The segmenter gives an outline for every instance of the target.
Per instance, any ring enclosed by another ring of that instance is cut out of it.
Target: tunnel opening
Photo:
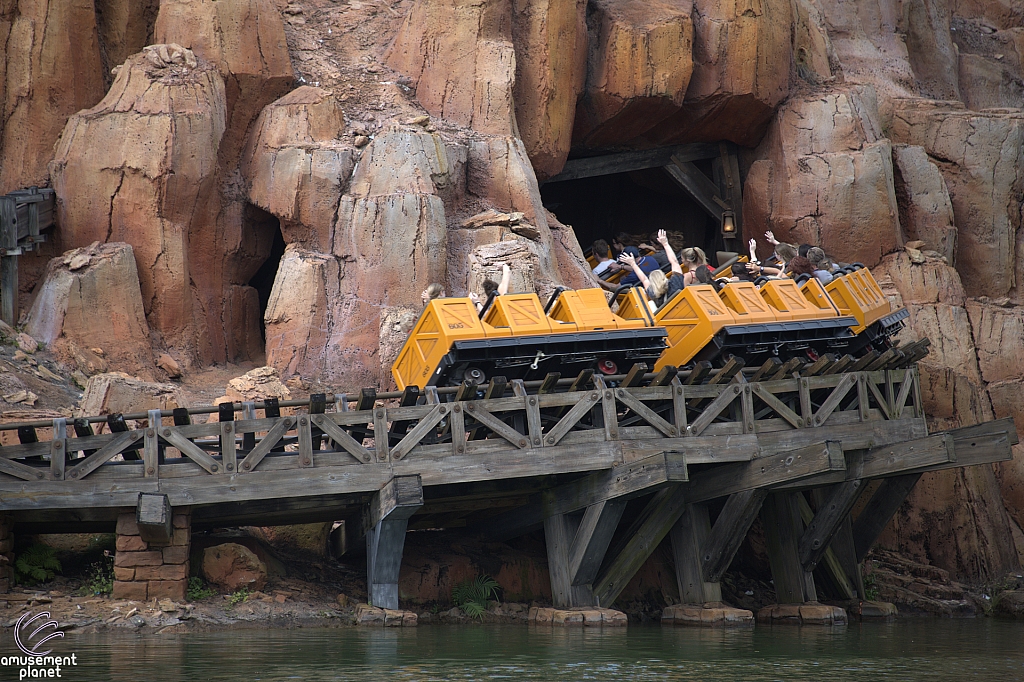
[[[560,222],[572,226],[581,247],[586,251],[596,239],[604,239],[610,244],[614,235],[625,232],[649,242],[651,233],[661,230],[682,232],[687,247],[698,246],[710,255],[717,249],[719,228],[699,205],[691,198],[660,168],[655,168],[546,184],[542,189],[542,197],[546,208],[554,213]]]
[[[280,226],[280,221],[274,216],[251,205],[247,207],[250,219],[254,219],[254,214],[258,214],[258,217],[263,224],[260,232],[271,234],[271,248],[268,256],[247,283],[257,291],[260,311],[259,320],[260,335],[264,345],[266,340],[266,333],[265,316],[278,269],[285,250],[285,244]]]
[[[741,191],[736,149],[722,145],[699,144],[568,160],[564,171],[541,185],[542,202],[561,222],[572,227],[581,247],[587,253],[595,240],[604,238],[610,245],[615,234],[624,232],[643,242],[654,245],[654,236],[659,229],[682,234],[686,247],[701,247],[714,267],[717,253],[741,251],[740,226]],[[733,238],[723,237],[723,217],[726,213],[734,217],[736,228]]]

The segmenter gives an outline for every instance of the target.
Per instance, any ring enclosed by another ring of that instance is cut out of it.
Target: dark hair
[[[498,284],[492,280],[488,279],[483,282],[482,286],[485,296],[490,296],[491,293],[496,292],[498,288]]]
[[[609,245],[604,239],[599,239],[594,241],[591,248],[592,254],[594,257],[600,259],[608,256],[609,250]]]
[[[732,265],[732,275],[736,277],[739,281],[754,282],[755,276],[750,271],[747,263],[741,262],[737,262]]]
[[[805,256],[795,256],[789,263],[789,267],[794,277],[803,274],[814,275],[814,266]]]
[[[618,232],[613,239],[615,242],[623,244],[625,246],[637,246],[634,236],[628,233],[622,232]]]
[[[704,264],[697,267],[695,271],[695,279],[702,284],[708,284],[714,287],[715,291],[720,291],[723,286],[724,285],[712,276],[712,272],[709,266]]]
[[[804,243],[806,244],[800,244],[798,248],[798,255],[802,257],[806,257],[808,252],[812,247],[811,245]]]

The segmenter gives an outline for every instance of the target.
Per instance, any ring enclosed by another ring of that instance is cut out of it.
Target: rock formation
[[[109,92],[97,106],[77,113],[67,123],[50,170],[57,193],[62,239],[68,247],[115,240],[133,245],[147,320],[169,347],[195,353],[197,330],[195,324],[188,238],[198,199],[215,177],[217,148],[224,133],[225,110],[224,87],[220,74],[207,62],[199,63],[191,51],[171,46],[156,46],[129,59],[119,71]]]
[[[593,0],[588,7],[588,26],[594,39],[589,48],[586,91],[577,111],[574,135],[576,145],[598,148],[620,144],[636,138],[679,109],[686,94],[693,68],[693,27],[690,3],[650,2],[639,0]]]
[[[298,376],[346,391],[390,382],[387,367],[420,310],[420,291],[435,281],[457,296],[478,288],[503,259],[514,263],[516,287],[544,294],[557,284],[580,287],[593,283],[574,230],[545,207],[540,183],[561,171],[567,157],[691,142],[739,144],[744,238],[758,238],[769,228],[782,239],[821,244],[835,259],[868,263],[912,314],[906,338],[931,337],[932,353],[921,365],[925,401],[935,429],[1021,412],[1024,244],[1020,197],[1024,191],[1024,11],[1011,0],[695,0],[682,2],[622,0],[418,0],[405,4],[189,0],[5,1],[0,9],[0,193],[49,179],[59,195],[59,226],[43,255],[25,257],[25,295],[49,258],[67,249],[87,249],[58,259],[26,308],[32,333],[68,347],[62,357],[88,374],[117,369],[189,378],[209,363],[264,359],[286,381]],[[926,476],[884,542],[951,570],[959,579],[983,579],[1015,565],[1024,546],[1024,449],[1000,467]],[[85,343],[104,334],[87,311],[118,304],[105,289],[111,276],[132,290],[119,304],[125,344]],[[140,299],[134,298],[128,253],[134,257]]]
[[[102,98],[105,87],[93,0],[8,0],[0,5],[0,44],[6,46],[0,55],[0,195],[25,186],[48,184],[47,165],[52,157],[52,147],[69,117],[77,111],[92,106]]]
[[[140,375],[152,376],[155,371],[150,343],[150,331],[146,321],[133,248],[127,244],[110,243],[102,245],[95,243],[87,247],[74,250],[51,262],[45,279],[28,315],[26,329],[31,336],[52,347],[63,356],[75,358],[79,370],[91,375],[101,368],[94,363],[90,369],[89,357],[102,353],[103,363]]]
[[[763,221],[781,240],[819,245],[835,258],[845,262],[861,262],[870,267],[902,243],[893,177],[891,143],[882,137],[875,106],[873,89],[853,89],[793,98],[780,108],[757,154],[760,158],[752,164],[747,180],[744,212],[756,223]]]

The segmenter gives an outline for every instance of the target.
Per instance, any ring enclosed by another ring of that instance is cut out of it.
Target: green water
[[[559,629],[518,626],[428,626],[406,629],[311,629],[183,634],[69,634],[53,653],[76,653],[78,665],[64,670],[61,679],[134,682],[209,680],[371,680],[375,681],[466,680],[843,680],[1024,680],[1024,623],[987,620],[926,620],[885,624],[854,624],[845,628],[760,627],[745,631],[701,630],[632,625],[627,629]],[[17,669],[0,669],[0,680],[18,679]],[[3,654],[13,653],[13,642],[3,641]]]

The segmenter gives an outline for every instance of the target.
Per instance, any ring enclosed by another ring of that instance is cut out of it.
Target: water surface
[[[160,635],[132,633],[69,634],[53,653],[77,653],[78,666],[63,672],[62,679],[130,682],[207,680],[240,681],[316,680],[393,681],[468,680],[635,680],[639,681],[708,680],[1024,680],[1024,623],[990,620],[919,620],[888,624],[853,624],[844,628],[761,627],[739,631],[631,626],[625,629],[566,629],[518,626],[427,626],[405,629],[326,629],[262,630]],[[0,680],[18,679],[16,669],[0,669]],[[14,653],[12,641],[3,642],[3,654]]]

